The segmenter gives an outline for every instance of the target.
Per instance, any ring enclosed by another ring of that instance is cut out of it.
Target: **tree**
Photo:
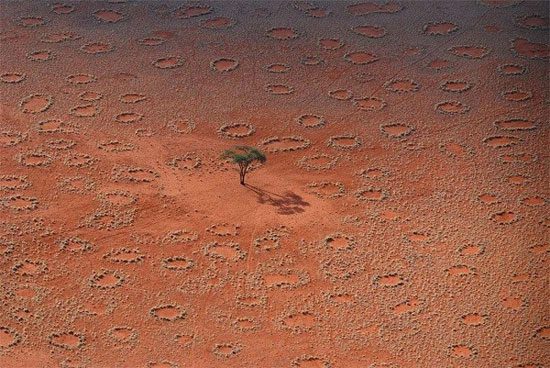
[[[245,186],[245,177],[251,164],[256,161],[263,163],[267,160],[265,154],[258,149],[254,147],[246,146],[235,146],[234,148],[229,150],[225,150],[222,155],[222,158],[226,159],[230,159],[239,166],[240,184]]]

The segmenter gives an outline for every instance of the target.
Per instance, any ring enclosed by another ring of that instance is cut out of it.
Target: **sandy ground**
[[[270,367],[333,368],[464,367],[543,368],[550,364],[548,173],[548,56],[548,2],[488,1],[473,2],[256,2],[94,1],[78,2],[4,1],[0,3],[0,367]],[[236,144],[256,145],[267,153],[268,161],[247,175],[248,186],[239,186],[236,168],[219,158],[222,151]]]

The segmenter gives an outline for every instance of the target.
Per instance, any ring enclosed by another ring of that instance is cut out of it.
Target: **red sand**
[[[366,367],[370,368],[425,367],[543,367],[549,365],[548,215],[548,2],[482,0],[474,2],[203,2],[199,3],[110,1],[53,3],[26,1],[0,3],[0,303],[0,367]],[[248,187],[239,186],[237,168],[219,158],[222,151],[236,144],[258,145],[269,159],[247,175]]]

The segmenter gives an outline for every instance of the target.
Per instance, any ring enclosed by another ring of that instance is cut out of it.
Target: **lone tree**
[[[256,161],[263,163],[267,160],[265,154],[258,149],[254,147],[246,146],[235,146],[234,148],[229,150],[225,150],[222,155],[222,158],[226,159],[230,159],[239,166],[240,184],[245,186],[245,177],[251,164]]]

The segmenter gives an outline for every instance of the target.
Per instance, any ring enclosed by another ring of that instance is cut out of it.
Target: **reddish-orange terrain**
[[[309,368],[542,368],[550,365],[548,162],[549,82],[549,2],[500,0],[416,2],[272,1],[85,1],[1,1],[0,7],[0,367],[75,368],[113,367],[172,368],[196,367]],[[267,163],[256,164],[241,187],[236,165],[219,158],[222,152],[235,145],[257,146],[267,154]]]

